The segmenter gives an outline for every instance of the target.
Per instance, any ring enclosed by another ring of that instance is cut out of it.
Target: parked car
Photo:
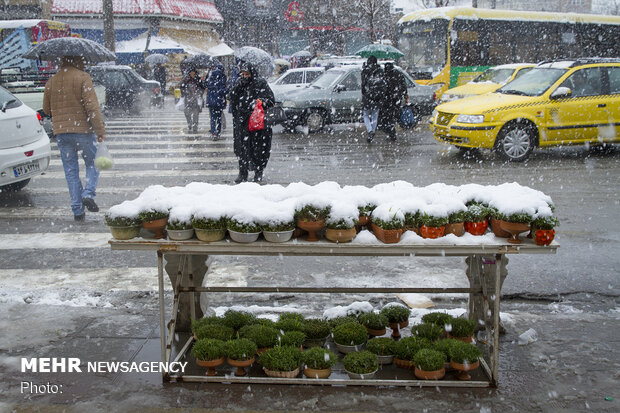
[[[140,112],[144,108],[155,103],[160,96],[160,85],[157,81],[145,79],[129,66],[119,65],[108,65],[104,66],[93,66],[85,69],[91,76],[94,83],[99,83],[103,85],[106,91],[105,104],[105,109],[122,109],[129,112],[136,113]]]
[[[492,67],[486,70],[471,81],[463,85],[452,88],[446,91],[439,99],[439,103],[443,103],[471,96],[479,95],[495,91],[505,84],[526,73],[537,65],[531,63],[520,63],[516,64],[508,64]]]
[[[287,127],[291,129],[298,125],[307,126],[309,133],[320,131],[326,124],[353,122],[362,122],[361,93],[361,65],[347,65],[334,68],[328,70],[307,87],[284,93],[277,97],[278,104],[282,106],[287,116]],[[416,119],[423,115],[430,115],[435,106],[435,86],[420,85],[416,83],[400,67],[395,66],[405,77],[409,98],[409,103],[412,107]]]
[[[24,104],[6,89],[0,86],[0,129],[2,133],[0,139],[0,191],[18,191],[27,185],[32,177],[42,174],[49,166],[51,155],[50,140],[44,130],[40,114]]]
[[[324,73],[325,68],[321,67],[309,67],[305,68],[301,68],[289,69],[277,78],[270,81],[269,85],[277,99],[277,95],[299,88],[304,87],[313,81]]]
[[[589,58],[569,61],[543,62],[527,73],[489,94],[462,99],[439,105],[431,118],[431,129],[436,140],[463,148],[484,148],[493,149],[510,161],[522,161],[528,158],[534,148],[573,144],[606,144],[620,142],[620,58]]]

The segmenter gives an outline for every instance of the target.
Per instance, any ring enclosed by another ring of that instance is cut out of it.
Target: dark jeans
[[[184,110],[185,116],[188,124],[188,128],[190,131],[193,130],[197,130],[199,118],[200,108],[198,107],[186,107]]]
[[[209,107],[210,117],[211,133],[215,136],[219,136],[221,132],[222,120],[222,108]]]

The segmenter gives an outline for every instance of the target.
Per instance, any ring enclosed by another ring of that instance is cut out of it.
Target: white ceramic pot
[[[359,374],[350,372],[345,370],[351,379],[357,379],[359,380],[370,379],[374,378],[375,374],[376,374],[377,370],[376,370],[373,372],[365,374]]]
[[[194,230],[195,229],[191,228],[189,229],[181,230],[177,230],[167,229],[167,233],[170,240],[187,240],[193,238],[194,234]]]
[[[385,365],[392,364],[394,356],[393,355],[389,355],[385,356],[378,355],[378,360],[380,365]]]
[[[286,242],[290,240],[293,234],[294,230],[289,230],[291,231],[283,231],[277,232],[267,231],[263,231],[263,234],[266,241],[270,242],[279,243]]]
[[[237,231],[228,230],[231,239],[236,242],[241,243],[250,243],[255,242],[260,234],[260,232],[251,233],[235,232]]]
[[[340,352],[346,354],[354,352],[358,352],[363,350],[365,346],[365,343],[358,345],[344,345],[336,343],[335,343],[337,347]]]

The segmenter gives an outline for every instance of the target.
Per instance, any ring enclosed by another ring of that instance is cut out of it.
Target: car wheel
[[[15,192],[19,191],[25,187],[30,181],[30,179],[26,179],[26,180],[21,181],[2,186],[0,186],[0,191],[5,192]]]
[[[306,124],[309,133],[313,133],[322,130],[325,124],[325,116],[323,111],[316,109],[310,109],[306,116]]]
[[[533,127],[529,125],[521,123],[514,123],[504,127],[500,132],[496,142],[496,150],[500,155],[509,161],[516,162],[521,162],[528,158],[535,146],[535,131]]]

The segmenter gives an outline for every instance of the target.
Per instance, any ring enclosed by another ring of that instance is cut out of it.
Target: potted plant
[[[356,226],[362,227],[368,225],[370,221],[370,217],[373,211],[376,207],[377,206],[371,203],[366,204],[366,205],[358,207],[359,217],[358,215],[358,220]]]
[[[225,217],[211,218],[198,216],[195,214],[191,222],[197,238],[201,241],[208,242],[215,242],[224,239],[226,232],[226,221]]]
[[[411,328],[412,333],[419,337],[427,339],[432,342],[438,340],[444,332],[444,328],[434,324],[430,323],[424,323],[415,326]]]
[[[431,347],[431,343],[428,339],[415,336],[409,336],[401,339],[395,343],[394,350],[394,363],[398,367],[412,370],[414,369],[413,356],[421,349]]]
[[[346,355],[343,359],[343,363],[345,370],[351,379],[361,379],[361,380],[373,378],[379,366],[377,355],[368,351],[360,351],[358,352],[353,352]]]
[[[294,318],[285,318],[278,321],[275,325],[277,329],[285,332],[292,331],[298,331],[303,332],[305,329],[304,323],[298,319]]]
[[[178,218],[169,218],[168,223],[166,227],[167,233],[170,240],[178,240],[178,241],[191,239],[194,235],[194,229],[191,223],[191,219],[187,220],[182,220]]]
[[[252,325],[246,325],[240,328],[238,334],[238,338],[246,338],[251,340],[256,344],[258,349],[257,352],[259,354],[278,344],[279,332],[276,328],[253,323]]]
[[[421,223],[420,230],[420,235],[424,238],[428,238],[433,239],[438,238],[444,236],[445,232],[445,226],[448,222],[448,217],[446,216],[433,215],[428,213],[423,213],[420,219]]]
[[[445,371],[444,364],[446,360],[446,356],[443,352],[429,348],[423,348],[414,355],[413,361],[415,366],[414,373],[416,377],[422,380],[437,380],[442,379],[445,375]]]
[[[534,235],[534,241],[536,245],[547,246],[553,241],[555,234],[554,228],[559,225],[559,220],[554,216],[549,216],[545,217],[538,217],[532,221],[532,231]]]
[[[344,316],[340,317],[336,317],[329,320],[328,321],[329,326],[332,331],[338,326],[342,324],[353,322],[357,322],[357,318],[352,316]]]
[[[350,323],[345,323],[338,326],[333,329],[333,339],[339,351],[343,353],[348,353],[356,351],[360,351],[363,347],[367,340],[367,332],[365,327],[357,322],[348,322]]]
[[[229,327],[224,325],[214,324],[204,324],[197,327],[194,331],[194,335],[196,340],[205,339],[205,338],[212,339],[216,339],[224,341],[230,340],[234,337],[235,333],[233,329]]]
[[[286,320],[295,320],[301,323],[305,323],[305,317],[303,314],[296,312],[284,312],[279,315],[278,319],[279,321]]]
[[[469,343],[473,342],[473,338],[476,327],[476,321],[463,318],[454,318],[452,321],[450,333],[450,337],[462,341]]]
[[[452,234],[458,237],[462,236],[464,232],[464,223],[466,210],[459,210],[449,214],[447,224],[445,224],[445,235]]]
[[[395,347],[396,342],[390,338],[384,337],[376,337],[369,340],[366,345],[366,349],[371,352],[377,355],[378,357],[379,364],[383,365],[386,364],[390,364],[393,362]]]
[[[239,217],[234,217],[229,219],[227,223],[227,228],[231,239],[236,242],[243,243],[250,243],[255,242],[258,238],[262,230],[261,226],[254,222],[253,221],[243,220]]]
[[[492,231],[496,237],[508,238],[511,237],[511,234],[500,227],[500,222],[506,217],[500,213],[498,209],[494,207],[489,206],[487,207],[488,215],[488,221]]]
[[[371,218],[371,226],[373,234],[381,241],[384,243],[398,243],[404,230],[405,221],[404,213],[399,209],[388,204],[381,204],[373,212]]]
[[[263,235],[266,241],[270,242],[279,243],[286,242],[290,240],[293,234],[295,227],[295,222],[291,220],[292,221],[271,221],[263,225]]]
[[[223,324],[231,328],[235,331],[237,331],[243,327],[243,326],[252,324],[256,318],[253,314],[243,311],[227,310],[224,314],[223,320]]]
[[[489,213],[488,209],[482,204],[473,202],[473,203],[468,204],[466,213],[465,214],[465,220],[464,227],[467,232],[473,235],[479,236],[485,234],[488,227],[488,223],[486,218]]]
[[[196,336],[196,330],[205,325],[213,324],[218,325],[223,325],[223,319],[219,317],[215,316],[210,316],[212,317],[204,317],[197,320],[192,320],[191,323],[191,330],[194,335],[195,338]]]
[[[500,222],[500,228],[505,231],[511,234],[511,236],[508,240],[509,243],[520,244],[519,234],[526,231],[530,230],[530,224],[533,220],[532,215],[524,212],[517,213],[508,215],[504,215],[502,220]]]
[[[444,338],[432,343],[432,348],[443,353],[448,361],[444,363],[444,368],[451,368],[449,364],[450,356],[450,350],[452,346],[456,345],[463,342],[458,340],[449,338]]]
[[[276,328],[276,323],[270,319],[257,317],[250,323],[253,325],[260,325],[269,327]]]
[[[216,375],[215,367],[216,367],[224,363],[226,354],[226,349],[225,342],[215,339],[201,339],[194,343],[191,353],[196,359],[197,364],[202,367],[207,367],[206,376],[212,376]]]
[[[121,240],[128,240],[138,236],[141,228],[141,221],[137,216],[133,217],[114,215],[109,212],[104,215],[106,225],[108,226],[114,239]]]
[[[168,209],[164,209],[146,208],[148,209],[141,210],[138,216],[142,222],[142,227],[150,231],[154,232],[154,237],[157,239],[161,239],[165,237],[164,230],[166,226],[168,221],[169,213]]]
[[[330,207],[323,207],[307,204],[295,211],[295,218],[297,223],[297,227],[308,232],[307,241],[315,242],[319,240],[317,232],[324,228],[326,219],[330,211]]]
[[[422,323],[428,323],[436,325],[440,327],[445,331],[447,326],[451,326],[453,318],[452,316],[446,313],[440,312],[431,312],[422,316]]]
[[[343,243],[350,242],[354,239],[357,233],[355,226],[356,220],[347,220],[343,219],[337,220],[332,220],[328,217],[326,223],[325,238],[333,242],[339,243]]]
[[[371,312],[369,313],[365,313],[359,316],[359,321],[367,330],[369,335],[373,337],[380,336],[384,335],[388,324],[388,320],[386,316],[382,314],[378,313]]]
[[[230,366],[236,367],[235,376],[244,376],[247,374],[244,367],[250,367],[255,360],[254,356],[257,350],[256,344],[252,341],[248,339],[240,338],[241,339],[231,340],[226,343],[226,347],[227,361]]]
[[[479,366],[479,359],[482,355],[482,351],[474,345],[469,343],[455,342],[450,348],[450,364],[453,369],[461,371],[457,377],[460,380],[470,380],[471,376],[467,372],[477,369]]]
[[[304,331],[306,335],[306,339],[304,342],[304,346],[307,348],[320,347],[324,346],[326,340],[330,334],[331,330],[329,324],[326,320],[320,319],[307,319],[304,323]]]
[[[301,349],[306,338],[306,334],[301,331],[295,331],[294,330],[285,332],[278,337],[280,347],[281,346],[292,346]]]
[[[383,307],[381,312],[388,320],[388,324],[392,331],[392,337],[397,340],[400,336],[400,329],[405,327],[409,324],[408,320],[411,310],[403,305],[398,303],[392,303]]]
[[[404,213],[405,221],[405,229],[414,232],[418,235],[421,235],[419,230],[421,223],[421,212],[418,210],[414,212],[409,211]]]
[[[329,350],[321,347],[314,347],[302,353],[302,360],[305,367],[303,372],[306,377],[311,378],[324,379],[330,376],[332,367],[338,362],[338,356]]]
[[[289,346],[277,346],[262,353],[259,358],[259,362],[261,363],[266,374],[271,377],[292,378],[296,377],[299,374],[301,361],[302,353],[299,347]]]

